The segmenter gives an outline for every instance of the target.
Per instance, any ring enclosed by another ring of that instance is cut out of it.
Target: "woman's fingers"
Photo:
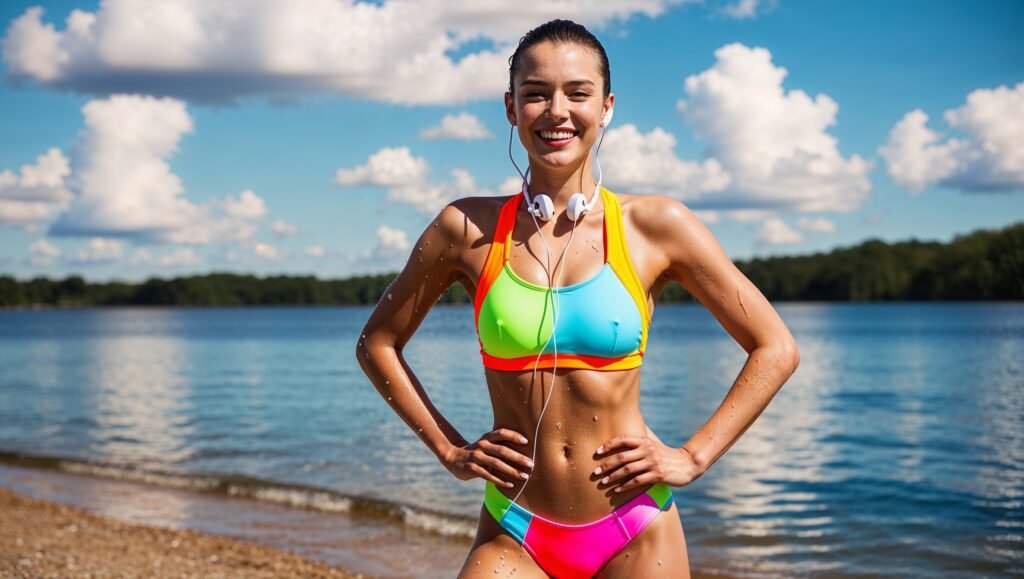
[[[480,450],[475,453],[474,460],[475,463],[489,468],[491,472],[502,475],[507,479],[515,480],[521,478],[520,472],[512,466],[501,460],[488,454],[484,450]]]
[[[603,456],[622,448],[634,448],[638,446],[648,439],[642,437],[626,436],[619,436],[608,441],[596,449],[595,454],[599,456]]]
[[[521,444],[527,444],[528,442],[527,438],[523,435],[510,429],[500,428],[492,431],[485,436],[485,438],[497,438],[495,439]]]
[[[532,469],[533,465],[533,461],[526,456],[507,447],[484,440],[481,440],[479,447],[491,455],[498,457],[510,464],[515,465],[524,469]]]
[[[636,476],[631,479],[626,481],[613,489],[616,493],[629,491],[630,490],[645,485],[657,482],[653,474],[648,472],[646,472]]]
[[[507,488],[511,488],[513,485],[512,483],[501,479],[493,474],[485,468],[475,463],[469,463],[466,468],[477,476],[500,486]]]
[[[593,471],[593,475],[598,476],[605,475],[605,478],[619,470],[625,464],[640,460],[646,456],[645,452],[639,449],[632,450],[618,453],[603,462]]]

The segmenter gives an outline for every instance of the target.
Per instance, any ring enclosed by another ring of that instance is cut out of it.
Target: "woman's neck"
[[[596,184],[590,170],[589,158],[581,167],[571,168],[563,172],[543,168],[537,171],[531,166],[530,172],[529,189],[531,196],[543,193],[550,196],[557,212],[563,210],[572,195],[581,191],[589,200]]]

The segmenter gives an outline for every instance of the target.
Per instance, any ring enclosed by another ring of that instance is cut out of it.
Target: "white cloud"
[[[298,234],[298,226],[280,220],[276,220],[270,224],[270,228],[277,236],[281,237],[294,236]]]
[[[891,129],[887,142],[879,148],[879,154],[886,159],[889,175],[894,181],[915,194],[932,185],[956,188],[967,192],[1008,191],[1024,187],[1024,81],[1013,88],[1002,86],[995,89],[978,89],[969,94],[963,106],[945,111],[944,119],[951,128],[961,131],[966,137],[961,139],[951,137],[942,142],[942,136],[927,127],[928,116],[919,109],[908,113]]]
[[[61,251],[59,247],[51,243],[45,239],[38,239],[30,245],[29,249],[30,255],[29,264],[36,266],[44,266],[48,265],[55,259],[61,255]]]
[[[304,253],[309,256],[317,258],[322,257],[326,254],[326,249],[322,246],[317,245],[313,246],[309,246],[305,248]]]
[[[755,209],[741,209],[728,211],[725,213],[729,218],[739,222],[745,222],[762,221],[774,215],[775,211]]]
[[[602,148],[602,169],[613,188],[638,194],[659,194],[668,195],[684,200],[698,199],[703,193],[720,191],[730,184],[730,176],[724,171],[717,160],[711,159],[702,163],[682,160],[675,155],[674,149],[676,141],[674,136],[658,127],[645,134],[632,124],[627,124],[607,132]]]
[[[251,247],[252,252],[259,257],[269,260],[274,260],[281,256],[280,252],[274,247],[268,244],[260,242],[254,242]]]
[[[375,273],[393,271],[401,268],[411,246],[407,235],[405,231],[382,224],[377,227],[377,242],[373,248],[359,252],[350,252],[347,257],[353,264],[353,271],[360,272]]]
[[[387,201],[393,203],[409,204],[426,213],[435,213],[441,210],[445,205],[458,198],[473,195],[491,195],[490,190],[478,189],[472,175],[464,169],[452,169],[450,181],[439,183],[428,182],[429,166],[425,158],[413,156],[407,147],[383,148],[369,157],[367,163],[351,169],[337,169],[335,183],[342,186],[375,186],[388,188]]]
[[[83,108],[85,125],[71,172],[75,198],[50,227],[50,234],[61,236],[91,236],[124,238],[143,243],[205,245],[215,242],[239,243],[249,239],[258,231],[252,221],[267,216],[265,201],[251,190],[198,205],[184,197],[184,188],[178,176],[172,172],[168,160],[177,150],[180,139],[193,130],[192,121],[183,102],[174,99],[135,95],[115,95],[107,99],[90,101]]]
[[[129,261],[133,265],[158,265],[164,267],[185,267],[198,265],[202,260],[200,256],[191,248],[183,248],[179,247],[171,251],[158,255],[153,255],[147,248],[137,248],[133,253]]]
[[[791,228],[781,220],[776,218],[772,218],[765,221],[757,234],[758,241],[770,245],[790,245],[800,243],[804,241],[802,234]]]
[[[237,199],[230,196],[226,197],[224,201],[224,211],[228,216],[240,219],[249,220],[254,220],[259,219],[265,216],[267,212],[266,206],[264,200],[250,190],[243,190]]]
[[[678,103],[678,108],[697,136],[706,142],[708,160],[716,160],[733,181],[724,190],[701,198],[701,205],[742,208],[770,208],[814,212],[849,212],[858,209],[869,197],[871,185],[867,177],[872,165],[856,154],[846,159],[840,155],[836,139],[825,131],[835,122],[838,105],[828,95],[820,94],[813,98],[800,90],[785,91],[781,85],[788,71],[773,64],[769,50],[734,43],[719,48],[715,53],[717,61],[713,67],[685,80],[687,99]]]
[[[759,12],[763,12],[773,7],[775,3],[774,1],[758,0],[737,0],[732,4],[727,5],[721,8],[721,12],[728,17],[740,20],[757,18]]]
[[[70,258],[71,263],[83,265],[105,263],[117,261],[121,259],[123,254],[122,244],[119,240],[106,238],[98,238],[91,238],[86,246],[78,249]]]
[[[377,186],[390,187],[419,184],[424,181],[429,170],[428,162],[422,157],[413,157],[408,147],[387,148],[386,147],[371,155],[368,159],[366,164],[350,169],[339,169],[336,174],[336,183],[343,186]]]
[[[834,222],[825,218],[816,218],[800,217],[797,221],[797,226],[805,230],[821,233],[834,233],[836,230],[836,226]]]
[[[46,153],[38,156],[34,165],[25,165],[21,167],[18,176],[10,170],[0,171],[0,224],[11,224],[24,226],[50,220],[57,212],[65,208],[71,200],[73,194],[67,189],[66,181],[71,172],[69,161],[58,148],[50,148]]]
[[[108,99],[91,101],[83,107],[85,125],[74,170],[78,195],[67,212],[61,215],[51,229],[51,233],[61,235],[141,236],[155,240],[169,237],[176,231],[198,221],[203,213],[201,209],[182,197],[183,188],[179,178],[171,170],[166,159],[176,152],[180,138],[194,128],[183,103],[172,99],[133,95],[116,95]]]
[[[439,139],[450,139],[468,141],[486,139],[494,136],[481,121],[474,115],[464,111],[454,115],[445,115],[438,125],[424,129],[420,134],[421,138],[430,140]]]
[[[9,76],[31,78],[40,84],[92,94],[140,91],[205,101],[230,101],[250,94],[279,98],[319,92],[330,92],[400,103],[445,103],[498,96],[504,90],[509,47],[527,30],[553,17],[569,18],[594,27],[640,14],[654,17],[685,0],[564,0],[555,4],[544,0],[459,2],[439,0],[387,0],[379,4],[349,0],[241,0],[153,2],[146,0],[113,0],[102,2],[96,12],[73,11],[61,31],[43,20],[42,8],[29,8],[11,23],[3,40],[3,56]],[[472,40],[489,40],[494,46],[476,50],[455,61],[448,55]]]
[[[498,195],[514,195],[522,191],[522,187],[523,181],[521,177],[517,175],[508,177],[502,181],[498,188]]]

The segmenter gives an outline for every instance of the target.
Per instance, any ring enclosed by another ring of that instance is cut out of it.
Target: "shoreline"
[[[4,512],[4,524],[0,526],[0,575],[14,577],[64,576],[242,577],[262,577],[296,576],[325,578],[353,578],[362,576],[283,550],[245,541],[184,529],[173,529],[138,523],[127,523],[80,508],[34,498],[0,486],[0,512]]]

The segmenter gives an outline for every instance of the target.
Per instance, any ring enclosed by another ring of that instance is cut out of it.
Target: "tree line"
[[[804,256],[760,258],[736,262],[737,267],[772,301],[991,300],[1024,300],[1024,222],[999,230],[983,230],[957,237],[949,243],[910,241],[890,243],[872,239],[855,246]],[[363,305],[376,303],[384,294],[396,273],[358,276],[337,280],[322,280],[312,276],[254,276],[227,272],[168,279],[152,278],[140,283],[113,282],[91,283],[76,275],[58,281],[40,277],[22,282],[11,276],[0,276],[0,307],[185,306]],[[663,290],[659,302],[682,302],[694,299],[675,282]],[[472,301],[461,285],[455,284],[443,296],[440,303],[467,304]]]

